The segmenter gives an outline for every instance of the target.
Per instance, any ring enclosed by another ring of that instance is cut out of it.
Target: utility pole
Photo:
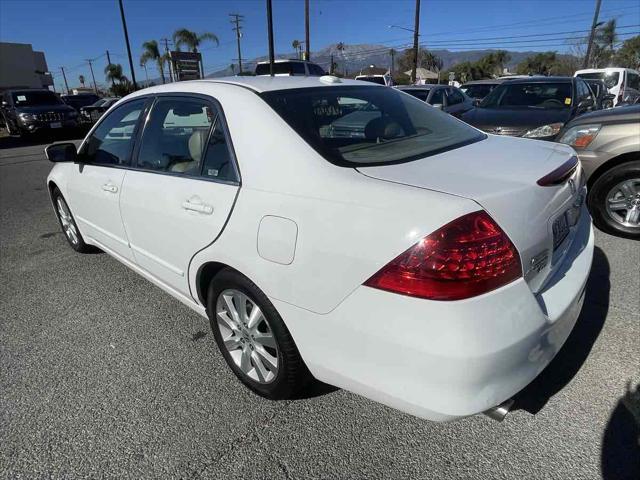
[[[305,0],[305,60],[310,62],[310,37],[309,16],[309,0]]]
[[[94,90],[97,95],[98,93],[97,85],[96,83],[94,74],[92,66],[92,59],[86,59],[89,65],[93,81],[94,86]]]
[[[391,68],[390,72],[392,76],[395,69],[395,50],[393,49],[390,50],[391,62]]]
[[[596,5],[591,29],[588,42],[587,51],[583,63],[583,69],[588,68],[593,41],[594,41],[595,33],[598,24],[598,20],[601,3],[601,0],[596,0]]]
[[[70,92],[67,81],[64,69],[64,67],[61,67],[60,66],[63,77],[67,93],[68,95]]]
[[[242,65],[242,61],[240,41],[242,35],[241,32],[241,28],[242,28],[240,24],[243,20],[244,16],[236,13],[232,13],[228,15],[233,18],[230,22],[236,26],[232,28],[236,33],[237,44],[238,60],[239,74],[243,73]]]
[[[415,15],[414,31],[413,48],[413,58],[411,75],[411,79],[412,83],[416,83],[416,76],[418,57],[418,43],[419,31],[420,9],[420,0],[416,0]]]
[[[329,74],[333,75],[334,73],[334,59],[333,52],[330,57],[330,69]]]
[[[274,46],[273,29],[272,6],[272,0],[266,0],[267,13],[268,33],[269,58],[270,70],[270,74],[273,78],[274,74]]]
[[[138,89],[135,77],[135,73],[132,58],[129,40],[124,11],[122,0],[119,0],[119,5],[121,16],[127,50],[128,57],[131,74],[132,81],[134,90]]]
[[[165,48],[165,52],[167,56],[167,60],[169,67],[169,72],[170,82],[173,83],[173,75],[172,62],[170,57],[169,48],[168,44],[169,40],[168,38],[162,38],[161,41],[164,42]]]

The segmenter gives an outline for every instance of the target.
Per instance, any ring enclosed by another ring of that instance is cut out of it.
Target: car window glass
[[[409,94],[420,100],[425,101],[427,100],[429,94],[429,90],[417,89],[405,89],[404,92]]]
[[[295,75],[306,75],[304,64],[299,62],[293,62],[292,65],[292,73]]]
[[[81,160],[87,163],[115,165],[129,165],[131,149],[136,125],[147,99],[139,99],[127,103],[117,108],[103,119],[85,143],[81,153]]]
[[[440,88],[435,90],[429,102],[432,105],[444,105],[444,89]]]
[[[464,102],[464,98],[457,90],[453,89],[449,89],[448,92],[448,105],[453,105],[458,104]]]
[[[145,169],[189,175],[199,175],[203,151],[206,144],[212,122],[215,115],[211,105],[203,100],[180,98],[160,98],[153,106],[143,134],[137,160],[137,166]]]
[[[636,90],[640,90],[640,75],[633,73],[629,72],[628,75],[628,86]]]
[[[323,69],[319,66],[315,64],[308,64],[310,75],[317,76],[321,76],[325,75],[325,73]]]
[[[222,124],[222,120],[219,115],[217,118],[207,146],[202,174],[206,178],[218,180],[236,182],[239,180],[237,174]]]
[[[497,87],[480,103],[480,107],[485,108],[533,108],[554,109],[569,108],[572,104],[572,88],[571,83],[551,83],[536,82],[532,83],[509,83],[503,84]]]

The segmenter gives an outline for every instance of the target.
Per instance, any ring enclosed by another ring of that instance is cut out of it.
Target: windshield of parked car
[[[495,84],[475,84],[471,85],[464,85],[459,88],[470,97],[478,99],[481,99],[487,96],[496,86]]]
[[[357,80],[364,81],[372,83],[374,83],[382,85],[386,85],[385,79],[382,77],[369,76],[365,77],[358,77]]]
[[[615,87],[618,83],[620,76],[619,72],[593,72],[591,73],[581,73],[577,75],[579,77],[583,79],[596,79],[604,81],[605,85],[608,89]]]
[[[426,102],[429,94],[429,89],[402,89],[400,90],[411,95],[418,99]]]
[[[12,95],[13,102],[16,107],[48,105],[57,105],[62,103],[60,99],[52,92],[40,91],[20,91],[18,92],[13,92]]]
[[[340,86],[307,88],[265,92],[260,95],[303,139],[330,162],[344,166],[379,165],[406,162],[463,146],[487,138],[484,134],[421,101],[394,89],[374,86]]]
[[[478,105],[483,108],[526,108],[557,109],[570,108],[572,101],[572,87],[571,83],[550,83],[537,82],[533,83],[509,83],[503,84],[497,87]]]

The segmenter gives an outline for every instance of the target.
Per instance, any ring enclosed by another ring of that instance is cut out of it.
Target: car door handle
[[[193,203],[189,201],[182,202],[182,208],[189,211],[192,211],[204,214],[209,215],[213,213],[213,207],[209,205],[198,203]]]
[[[118,187],[110,183],[108,183],[101,186],[104,191],[115,193],[118,191]]]

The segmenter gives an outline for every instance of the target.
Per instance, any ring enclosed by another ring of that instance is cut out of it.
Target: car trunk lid
[[[461,148],[415,161],[400,164],[357,168],[360,173],[381,180],[433,190],[472,199],[488,212],[506,232],[519,250],[525,279],[534,292],[538,292],[557,268],[572,243],[578,216],[584,199],[583,182],[581,169],[577,168],[555,185],[541,186],[537,181],[563,166],[574,154],[572,149],[564,145],[528,140],[489,136],[486,140]]]

